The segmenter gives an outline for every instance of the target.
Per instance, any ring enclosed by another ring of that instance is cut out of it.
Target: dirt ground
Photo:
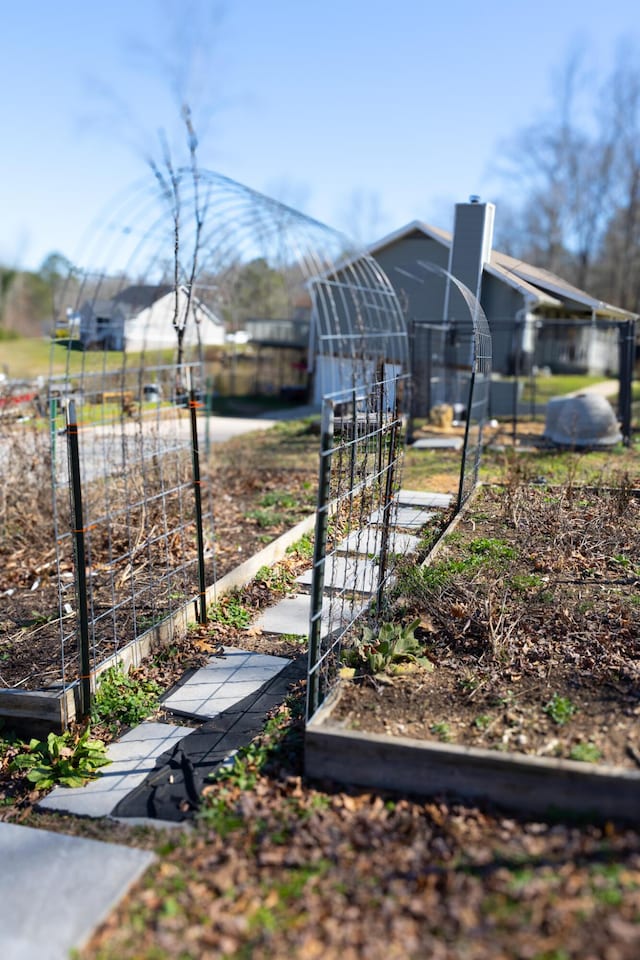
[[[624,824],[552,820],[511,815],[487,805],[477,806],[452,797],[415,798],[310,782],[303,776],[304,683],[299,685],[223,782],[212,782],[193,830],[173,832],[32,812],[28,798],[19,806],[0,791],[0,819],[156,850],[158,861],[133,888],[81,953],[82,960],[534,960],[636,960],[640,953],[640,834]],[[473,505],[470,522],[461,523],[440,554],[439,577],[407,579],[393,611],[407,623],[415,615],[422,617],[418,635],[434,670],[393,677],[385,684],[370,676],[350,685],[352,693],[380,704],[388,693],[397,694],[406,715],[392,712],[392,723],[408,723],[409,690],[417,707],[429,709],[430,687],[441,678],[446,713],[433,709],[433,722],[451,726],[431,736],[478,734],[498,747],[539,725],[544,743],[556,737],[565,749],[593,733],[584,726],[588,691],[612,691],[620,717],[638,691],[637,548],[639,503],[632,489],[623,498],[575,489],[569,498],[550,488],[516,484]],[[221,642],[255,644],[255,648],[295,654],[296,644],[219,623],[190,636],[184,662]],[[256,611],[286,588],[285,578],[254,583],[241,600]],[[545,711],[553,694],[564,690],[576,710],[560,725]],[[503,612],[531,611],[531,623],[500,617]],[[298,449],[282,468],[302,460]],[[435,459],[421,465],[440,473]],[[173,666],[157,679],[170,682]],[[527,509],[532,498],[543,512]],[[457,682],[450,669],[462,664]],[[454,723],[451,704],[461,711]]]
[[[407,567],[394,603],[395,613],[407,622],[418,617],[417,632],[428,664],[398,675],[372,674],[363,668],[355,680],[345,684],[333,718],[356,729],[555,757],[591,760],[636,768],[640,767],[640,494],[630,483],[616,490],[521,485],[485,487],[441,546],[430,567],[420,570]]]

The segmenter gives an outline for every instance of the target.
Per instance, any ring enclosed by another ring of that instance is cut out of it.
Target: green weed
[[[251,613],[243,604],[237,593],[230,593],[221,598],[219,601],[209,607],[208,612],[209,619],[214,622],[240,629],[248,626],[251,621]]]
[[[111,730],[117,729],[120,725],[133,726],[147,718],[158,706],[161,689],[155,681],[144,678],[135,673],[128,673],[118,666],[107,668],[98,679],[97,689],[92,703],[91,714],[92,722],[104,724]]]
[[[541,577],[535,574],[515,574],[511,576],[509,581],[512,588],[517,591],[522,592],[532,589],[538,589],[542,586],[544,582]]]
[[[293,587],[295,580],[294,574],[282,564],[277,564],[273,567],[265,566],[260,567],[255,576],[255,580],[263,583],[270,589],[276,592],[289,592]]]
[[[485,731],[489,726],[492,720],[491,716],[486,714],[482,714],[475,718],[474,724],[477,729],[481,731]]]
[[[562,726],[570,720],[576,712],[577,708],[568,697],[564,697],[554,693],[551,699],[545,706],[543,710],[558,726]]]
[[[601,751],[591,742],[579,742],[572,747],[569,754],[570,759],[583,762],[596,763],[601,759]]]
[[[106,756],[105,746],[102,741],[90,739],[90,731],[88,727],[77,740],[69,731],[59,735],[50,732],[45,742],[33,738],[12,761],[10,766],[13,771],[26,772],[27,780],[40,790],[44,790],[59,784],[68,787],[80,787],[87,781],[97,777],[99,769],[112,761]]]
[[[312,560],[314,552],[314,538],[312,533],[304,533],[300,539],[286,549],[286,554],[294,554],[303,559]]]
[[[474,556],[479,557],[487,561],[505,561],[517,559],[517,551],[503,540],[492,538],[480,537],[472,541],[469,547],[470,553]]]
[[[441,721],[442,722],[437,722],[431,725],[430,730],[434,734],[443,742],[450,742],[452,738],[452,734],[451,729],[448,723]]]

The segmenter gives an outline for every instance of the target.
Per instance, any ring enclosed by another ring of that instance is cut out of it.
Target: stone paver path
[[[3,866],[0,872],[0,957],[4,960],[68,960],[71,951],[82,947],[96,928],[107,916],[155,858],[152,853],[123,846],[0,822],[0,858]]]

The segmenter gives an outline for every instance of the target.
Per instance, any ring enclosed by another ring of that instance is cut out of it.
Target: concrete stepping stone
[[[193,818],[199,806],[199,798],[210,775],[220,766],[231,762],[232,757],[262,731],[268,715],[285,700],[293,685],[306,677],[306,656],[299,656],[255,693],[193,730],[172,749],[159,758],[155,769],[144,782],[125,798],[114,811],[113,815],[128,822],[138,822],[143,818],[154,818],[148,822],[176,826]]]
[[[382,530],[374,526],[354,531],[335,548],[337,553],[357,554],[373,558],[379,556],[382,543]],[[391,554],[400,555],[406,555],[415,551],[419,544],[419,538],[411,534],[394,531],[389,534],[388,549]]]
[[[259,689],[269,680],[285,668],[290,661],[286,658],[250,652],[234,648],[225,648],[223,657],[213,657],[205,667],[199,669],[185,682],[163,699],[162,705],[174,713],[196,718],[211,719]],[[301,632],[306,633],[308,628]]]
[[[363,557],[329,556],[325,564],[325,588],[342,588],[361,593],[372,594],[377,588],[379,568],[377,563],[370,559]],[[312,585],[313,569],[312,567],[296,578],[296,582],[306,586]]]
[[[266,609],[255,625],[264,632],[308,637],[311,606],[311,597],[307,594],[299,594],[285,598],[275,605]],[[338,595],[334,599],[325,598],[323,602],[321,622],[321,636],[325,636],[330,632],[345,626],[366,607],[366,603],[348,600]]]
[[[432,450],[439,449],[459,451],[463,448],[464,442],[462,437],[436,437],[432,438],[422,438],[417,440],[411,445],[412,449],[423,450]]]
[[[392,514],[393,523],[396,528],[413,529],[417,530],[421,528],[437,514],[432,511],[428,511],[418,506],[399,506]],[[383,509],[378,509],[371,514],[370,523],[375,524],[382,524],[384,520],[384,513]]]
[[[404,506],[416,506],[447,509],[450,505],[453,497],[449,494],[401,489],[396,496],[397,503]]]
[[[71,951],[81,949],[97,927],[106,918],[132,885],[156,858],[152,852],[8,823],[0,822],[0,860],[4,867],[0,874],[0,956],[5,960],[68,960]]]
[[[100,777],[79,788],[57,787],[38,803],[38,808],[97,818],[109,816],[117,805],[127,794],[141,783],[155,766],[156,760],[160,755],[185,736],[188,731],[184,726],[147,721],[137,726],[107,748],[107,754],[113,762],[102,769]]]

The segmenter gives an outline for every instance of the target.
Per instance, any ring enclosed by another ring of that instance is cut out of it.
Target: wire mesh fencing
[[[192,416],[195,410],[182,395],[175,396],[176,368],[167,366],[134,371],[84,373],[81,392],[60,398],[61,382],[52,379],[49,390],[52,475],[59,617],[60,678],[64,684],[94,674],[97,666],[201,593],[201,583],[214,581],[213,521],[209,499],[198,516],[196,497],[199,479],[192,435]],[[180,372],[191,381],[191,396],[198,394],[202,367],[190,362]],[[201,617],[201,610],[193,610],[193,620]],[[204,553],[197,549],[202,533]]]
[[[402,534],[395,530],[405,437],[406,419],[403,415],[409,388],[409,374],[399,374],[391,369],[362,388],[336,392],[324,398],[322,409],[321,446],[318,501],[314,551],[309,643],[308,718],[312,716],[336,684],[341,663],[341,652],[344,641],[368,621],[380,618],[388,591],[393,582],[398,560],[403,553]]]

